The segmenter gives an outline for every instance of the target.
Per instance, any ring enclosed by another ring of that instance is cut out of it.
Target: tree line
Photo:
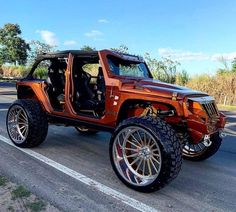
[[[0,30],[0,67],[4,64],[14,64],[14,67],[5,67],[5,72],[8,75],[14,75],[14,71],[19,78],[21,73],[23,73],[22,69],[23,69],[22,65],[26,65],[30,66],[34,61],[37,55],[44,52],[48,52],[55,51],[56,47],[44,43],[37,40],[32,40],[27,43],[23,38],[22,39],[20,26],[17,24],[8,23],[3,26]],[[180,65],[177,61],[174,61],[169,58],[163,58],[160,60],[151,57],[149,53],[145,53],[144,57],[150,68],[155,78],[165,82],[176,83],[176,82],[184,84],[188,81],[189,77],[186,71],[179,71],[177,70]],[[111,50],[118,51],[124,53],[129,53],[128,47],[124,45],[120,45],[119,47],[115,48],[111,48]],[[87,51],[96,50],[96,48],[86,45],[82,47],[81,46],[81,50]]]
[[[196,76],[190,77],[186,71],[181,69],[181,64],[177,61],[175,61],[168,57],[159,59],[152,57],[149,53],[145,53],[143,56],[152,73],[154,78],[164,82],[182,85],[197,90],[206,92],[215,97],[216,101],[221,104],[236,104],[236,57],[230,66],[222,57],[221,62],[224,68],[219,68],[214,75],[204,74]],[[27,42],[21,36],[22,32],[18,24],[7,23],[0,30],[0,75],[10,76],[14,76],[21,77],[25,75],[25,65],[30,67],[39,53],[56,51],[56,46],[51,46],[38,40],[34,40]],[[116,51],[123,53],[129,53],[129,48],[123,44],[118,47],[110,49]],[[86,51],[96,50],[96,48],[86,45],[80,49]],[[39,77],[43,77],[44,74],[42,69],[42,73],[39,73]],[[4,66],[4,64],[8,64],[8,66]]]
[[[236,105],[236,60],[235,58],[232,62],[230,67],[229,67],[219,68],[216,73],[215,75],[204,74],[197,76],[191,78],[186,84],[186,86],[196,90],[200,90],[205,92],[212,96],[217,100],[215,101],[219,104],[228,105]]]

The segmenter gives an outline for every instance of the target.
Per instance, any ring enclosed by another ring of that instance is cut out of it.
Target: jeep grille
[[[214,118],[219,117],[219,112],[215,103],[215,101],[213,97],[209,96],[205,96],[201,97],[195,97],[189,98],[187,99],[194,102],[198,102],[209,118]]]
[[[212,118],[218,116],[219,116],[218,110],[214,101],[209,101],[211,102],[205,102],[201,103],[202,106],[206,113],[207,113],[208,117]]]

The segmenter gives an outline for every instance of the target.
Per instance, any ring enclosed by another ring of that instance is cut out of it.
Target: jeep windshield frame
[[[141,57],[126,54],[122,54],[118,53],[116,54],[111,54],[107,55],[107,60],[109,67],[109,72],[114,76],[124,78],[138,78],[143,79],[147,78],[152,79],[153,77],[147,65]]]

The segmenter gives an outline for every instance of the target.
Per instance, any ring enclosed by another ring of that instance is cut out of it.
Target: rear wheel
[[[110,144],[110,157],[113,169],[121,181],[129,187],[142,192],[151,192],[160,189],[174,179],[178,174],[181,168],[182,158],[180,143],[175,134],[174,130],[165,122],[160,119],[154,119],[150,117],[133,117],[135,118],[130,118],[124,121],[119,125],[111,139]]]
[[[219,133],[216,133],[212,135],[211,134],[210,139],[211,143],[210,144],[206,142],[203,140],[197,144],[195,144],[192,142],[187,139],[189,138],[185,138],[185,139],[183,142],[183,155],[184,159],[195,161],[201,161],[207,159],[215,154],[219,149],[221,145],[222,139],[219,135]]]
[[[99,131],[85,127],[86,126],[76,126],[75,128],[80,134],[87,135],[93,135],[99,132]]]
[[[40,145],[45,139],[47,135],[48,129],[48,124],[46,115],[42,109],[40,103],[34,100],[16,100],[10,107],[7,114],[6,125],[8,134],[13,143],[17,146],[22,147],[34,147]]]

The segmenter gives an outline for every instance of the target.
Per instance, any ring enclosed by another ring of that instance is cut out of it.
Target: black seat
[[[52,59],[51,64],[48,69],[48,77],[46,80],[48,86],[47,89],[47,93],[48,91],[50,101],[52,105],[55,109],[61,109],[60,101],[58,100],[58,96],[61,96],[59,95],[64,94],[65,82],[65,75],[64,75],[66,67],[66,63],[62,66],[57,60],[53,60]]]
[[[78,89],[76,93],[76,104],[78,108],[78,109],[83,110],[83,109],[90,110],[95,110],[97,109],[99,105],[99,101],[96,98],[96,96],[92,89],[91,90],[90,85],[91,75],[83,71],[82,71],[78,79]]]
[[[62,67],[64,69],[64,67],[60,66],[58,62],[59,61],[52,61],[52,64],[49,66],[48,71],[48,77],[47,81],[50,86],[52,87],[52,91],[56,97],[57,96],[63,93],[64,93],[65,81],[64,71],[66,70],[61,70]]]

